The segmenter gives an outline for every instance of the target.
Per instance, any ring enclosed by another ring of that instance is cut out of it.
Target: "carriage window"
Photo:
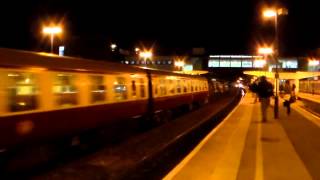
[[[186,80],[183,80],[183,92],[186,93],[187,93],[187,85]]]
[[[70,74],[57,74],[55,78],[54,84],[53,91],[56,97],[56,104],[59,106],[67,107],[69,106],[76,105],[78,104],[78,100],[77,96],[78,92],[76,87],[75,84],[75,76]]]
[[[143,98],[145,97],[145,89],[144,80],[142,79],[140,79],[140,97]]]
[[[91,76],[91,102],[93,103],[105,101],[106,97],[106,86],[104,84],[104,77],[102,76]]]
[[[38,89],[35,83],[35,78],[34,74],[30,73],[21,73],[13,72],[7,74],[9,82],[8,91],[9,89],[9,108],[11,112],[16,112],[21,111],[32,110],[37,109],[38,105],[37,96],[38,92]]]
[[[127,88],[125,78],[121,77],[117,77],[116,82],[114,84],[115,99],[118,100],[123,100],[127,99],[128,95],[127,97]]]
[[[175,88],[173,82],[173,80],[169,80],[170,93],[173,94],[175,93]]]
[[[167,94],[167,92],[165,84],[165,79],[161,79],[160,82],[160,95],[163,96]]]
[[[136,82],[134,80],[131,82],[132,96],[135,97],[136,97]]]
[[[181,87],[181,83],[179,79],[177,82],[177,93],[181,93],[181,89],[183,89]]]

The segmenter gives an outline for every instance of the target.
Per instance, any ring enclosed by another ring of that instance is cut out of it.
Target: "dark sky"
[[[204,47],[212,54],[240,54],[253,53],[257,44],[264,42],[270,42],[273,38],[272,23],[264,23],[259,16],[258,11],[261,6],[262,2],[253,0],[221,0],[203,1],[197,0],[187,1],[163,0],[148,1],[94,0],[88,1],[64,0],[46,0],[38,1],[32,0],[26,1],[12,0],[1,4],[0,18],[1,22],[1,31],[0,46],[20,49],[35,50],[47,49],[49,40],[41,34],[41,25],[53,21],[63,23],[66,33],[55,43],[60,44],[69,44],[74,47],[78,45],[83,52],[90,48],[103,50],[108,48],[110,42],[115,42],[121,47],[127,49],[143,45],[149,47],[153,45],[158,52],[171,52],[189,49],[193,47]],[[320,47],[320,28],[319,21],[320,17],[316,0],[288,0],[281,3],[289,9],[289,15],[280,19],[280,44],[282,53],[288,55],[301,55]]]

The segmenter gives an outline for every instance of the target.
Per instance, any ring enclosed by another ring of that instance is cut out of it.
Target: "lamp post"
[[[274,109],[274,117],[276,120],[279,116],[279,107],[278,88],[278,83],[279,79],[278,66],[279,62],[278,59],[279,55],[279,51],[278,26],[278,16],[281,15],[287,15],[288,13],[287,9],[283,8],[278,8],[274,9],[267,9],[263,11],[263,17],[268,19],[273,18],[274,18],[275,35],[274,50],[274,56],[276,64],[275,72],[276,86],[275,102]]]
[[[55,27],[44,27],[43,29],[43,33],[45,34],[49,34],[50,36],[51,48],[50,52],[53,53],[53,47],[54,35],[58,34],[62,32],[62,28],[57,26],[53,26]]]

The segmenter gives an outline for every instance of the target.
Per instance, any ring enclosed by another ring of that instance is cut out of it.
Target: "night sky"
[[[262,4],[271,3],[251,0],[225,0],[201,1],[197,0],[187,1],[122,1],[118,0],[110,1],[94,0],[88,1],[64,0],[47,0],[37,1],[33,0],[25,1],[12,0],[1,4],[0,18],[1,22],[1,30],[0,47],[42,51],[48,50],[49,38],[40,33],[43,24],[48,24],[52,21],[64,24],[65,33],[55,43],[73,47],[74,53],[83,52],[101,53],[108,50],[111,42],[117,43],[121,48],[131,50],[136,46],[154,47],[155,51],[159,54],[182,53],[194,47],[204,47],[211,54],[250,54],[254,53],[258,44],[272,42],[273,36],[273,28],[272,23],[264,22],[258,14]],[[289,8],[289,16],[281,17],[280,24],[280,41],[281,53],[287,56],[294,56],[305,55],[320,46],[320,40],[319,36],[320,30],[320,15],[316,0],[288,0],[280,3]]]

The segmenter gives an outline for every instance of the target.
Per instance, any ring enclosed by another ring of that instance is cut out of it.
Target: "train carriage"
[[[114,123],[126,118],[148,116],[185,105],[190,106],[196,103],[204,103],[208,101],[208,83],[206,79],[201,77],[135,67],[120,64],[67,57],[62,57],[49,54],[4,49],[0,49],[0,125],[1,129],[0,144],[0,150],[4,151],[15,146],[32,142],[44,141],[55,138],[67,136],[84,132],[88,130]]]

